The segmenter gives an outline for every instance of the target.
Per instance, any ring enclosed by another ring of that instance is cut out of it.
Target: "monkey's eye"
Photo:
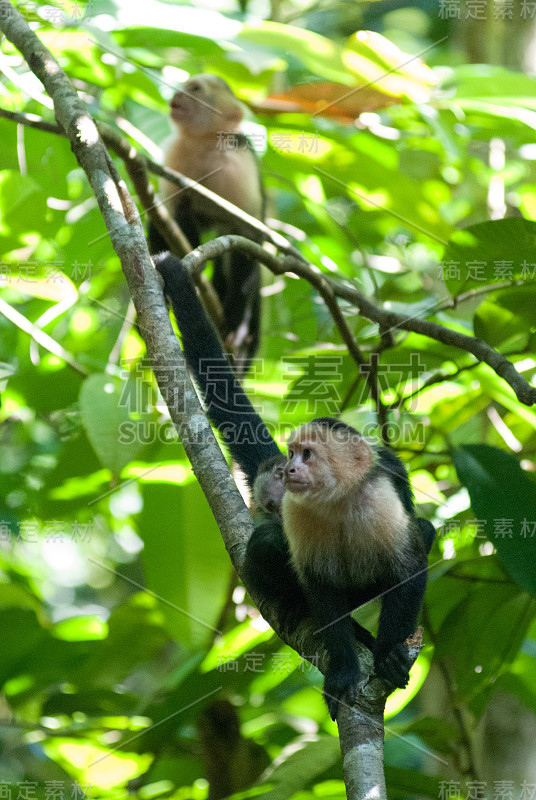
[[[303,451],[303,460],[305,461],[309,460],[312,454],[312,450],[308,448],[305,448]]]
[[[289,457],[291,460],[294,456],[294,452],[291,448],[288,452]]]
[[[202,88],[200,83],[194,83],[188,86],[188,91],[191,93],[198,93]]]

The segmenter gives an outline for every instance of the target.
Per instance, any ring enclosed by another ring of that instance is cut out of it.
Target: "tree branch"
[[[0,26],[6,36],[25,58],[31,70],[41,81],[53,101],[57,122],[68,137],[77,160],[86,173],[109,232],[113,247],[120,259],[136,310],[139,324],[161,393],[168,406],[172,420],[180,434],[185,450],[216,519],[233,562],[240,563],[252,526],[250,516],[229,472],[228,467],[200,405],[186,369],[182,353],[172,328],[164,301],[161,285],[148,253],[144,232],[137,210],[124,184],[115,171],[94,122],[56,61],[8,0],[0,0]]]
[[[529,384],[506,357],[479,338],[458,332],[434,322],[413,316],[409,317],[402,314],[377,307],[356,289],[351,286],[324,275],[314,265],[292,256],[278,257],[264,250],[261,246],[241,236],[223,236],[204,244],[188,255],[185,260],[193,274],[204,265],[206,261],[229,250],[240,249],[263,263],[275,274],[293,273],[307,280],[318,290],[327,304],[333,302],[332,297],[338,297],[357,307],[364,317],[379,324],[384,337],[396,330],[405,330],[419,334],[470,353],[480,361],[489,365],[514,391],[519,401],[529,406],[536,403],[536,389]],[[347,325],[339,309],[339,313],[343,320],[343,324],[339,329],[345,342],[349,334]]]

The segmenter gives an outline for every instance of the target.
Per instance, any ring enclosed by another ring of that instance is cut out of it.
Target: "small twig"
[[[112,371],[119,360],[124,343],[128,336],[135,322],[135,309],[132,300],[129,300],[129,302],[125,316],[120,330],[116,340],[109,354],[106,370],[107,372]]]
[[[487,364],[511,387],[521,403],[530,406],[536,403],[536,389],[529,384],[506,357],[479,338],[458,332],[434,322],[416,317],[409,317],[402,314],[377,307],[353,287],[339,283],[333,286],[335,295],[357,306],[365,318],[385,326],[389,332],[399,329],[413,332],[468,352],[475,356],[478,360]]]
[[[525,282],[521,280],[512,280],[484,286],[473,289],[439,302],[433,309],[433,313],[449,308],[456,308],[463,303],[478,297],[482,295],[486,295],[500,290],[525,285]]]
[[[316,289],[324,301],[352,358],[363,371],[366,379],[370,382],[370,370],[351,332],[338,304],[332,287],[328,282],[323,274],[312,265],[307,265],[291,256],[280,258],[265,250],[259,245],[244,237],[235,235],[227,235],[216,238],[197,248],[183,259],[184,266],[194,275],[203,268],[207,261],[219,256],[228,251],[238,249],[250,255],[265,265],[275,274],[281,275],[287,272],[292,272],[300,276],[307,277],[308,282]],[[374,384],[369,384],[374,391]]]
[[[397,409],[420,394],[426,389],[433,385],[454,379],[464,372],[472,370],[480,366],[481,362],[477,361],[457,368],[454,372],[450,373],[440,372],[436,373],[428,378],[423,384],[409,394],[398,398],[387,406],[388,410],[393,410]],[[509,357],[517,355],[521,355],[528,352],[527,347],[505,353],[505,357]]]
[[[363,378],[359,370],[358,373],[352,382],[347,392],[340,405],[338,412],[338,416],[342,415],[342,414],[346,409],[349,405],[352,398],[358,386],[362,379]]]
[[[15,325],[30,336],[35,342],[70,365],[75,370],[83,375],[90,374],[70,353],[47,334],[31,322],[22,314],[7,303],[4,299],[0,298],[0,312]]]

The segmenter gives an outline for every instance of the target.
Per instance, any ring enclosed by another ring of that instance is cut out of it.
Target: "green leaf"
[[[476,224],[453,234],[445,249],[442,261],[444,270],[445,282],[450,292],[455,296],[463,292],[512,279],[525,279],[532,278],[536,269],[536,222],[513,217],[505,219]]]
[[[108,626],[102,619],[94,615],[77,616],[62,621],[56,624],[53,629],[53,635],[60,639],[67,641],[79,641],[98,640],[105,639],[108,634]]]
[[[47,222],[53,215],[47,207],[47,196],[32,177],[18,174],[14,171],[4,170],[0,174],[0,234],[17,236],[26,235],[31,232],[38,231],[43,235],[48,235],[57,229],[57,224],[51,227]]]
[[[312,740],[304,739],[293,742],[288,756],[283,752],[282,761],[268,776],[266,782],[272,787],[270,791],[262,796],[265,800],[285,800],[306,787],[340,759],[340,751],[338,737],[321,736]]]
[[[160,608],[166,619],[166,628],[184,645],[205,642],[213,637],[214,628],[224,603],[231,572],[231,565],[213,516],[197,482],[190,479],[188,483],[148,483],[142,484],[144,506],[139,521],[139,533],[144,542],[142,559],[147,587],[161,599]]]
[[[536,109],[536,80],[528,75],[501,67],[486,64],[461,66],[453,70],[452,76],[443,87],[447,89],[453,85],[456,89],[456,102],[462,102],[466,99],[492,101],[497,105],[504,105]]]
[[[519,465],[515,457],[497,448],[482,444],[462,446],[454,451],[454,463],[459,479],[468,489],[473,510],[477,518],[483,521],[486,535],[496,548],[501,562],[511,577],[527,591],[536,595],[536,483]]]
[[[190,33],[186,33],[179,30],[145,26],[134,26],[114,31],[114,39],[127,49],[140,48],[142,52],[147,49],[147,43],[151,43],[150,47],[151,51],[159,49],[165,50],[174,48],[194,52],[198,58],[217,55],[222,49],[215,39]]]
[[[456,747],[458,739],[458,730],[455,724],[444,719],[440,719],[432,717],[423,717],[412,722],[405,728],[405,734],[413,734],[419,736],[426,745],[432,749],[441,753],[450,754],[456,751]]]
[[[429,797],[433,800],[437,800],[441,793],[441,788],[439,779],[426,775],[419,771],[385,765],[385,772],[386,783],[389,797],[401,797],[405,798],[417,796]]]
[[[128,406],[130,397],[136,397],[136,383],[132,380],[126,381],[104,374],[94,374],[87,378],[81,387],[80,396],[81,419],[90,441],[102,464],[110,469],[114,475],[118,475],[125,466],[138,455],[144,445],[136,435],[136,428],[131,419]]]
[[[255,24],[245,25],[237,37],[237,41],[241,41],[283,52],[297,58],[315,74],[329,80],[349,85],[353,84],[355,79],[348,71],[342,58],[342,52],[336,43],[321,35],[301,28],[275,22],[264,21]]]
[[[511,340],[520,340],[520,344],[525,345],[529,334],[526,322],[521,318],[505,308],[501,308],[495,302],[487,301],[480,306],[474,317],[474,335],[484,340],[492,346],[496,347]]]
[[[536,603],[514,585],[485,584],[476,588],[452,610],[441,626],[437,635],[435,657],[448,662],[458,691],[462,697],[469,698],[482,691],[492,691],[496,677],[503,672],[516,657],[536,610]]]

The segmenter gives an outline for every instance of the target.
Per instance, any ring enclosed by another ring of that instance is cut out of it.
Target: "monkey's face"
[[[296,495],[310,495],[333,489],[336,484],[334,471],[330,464],[329,432],[323,431],[307,425],[300,427],[290,439],[288,445],[288,459],[284,473],[284,485],[286,490]]]
[[[284,485],[286,490],[295,495],[310,498],[324,499],[342,496],[367,476],[374,462],[372,449],[366,441],[351,429],[335,430],[313,424],[300,427],[291,437],[288,444],[288,460],[285,470]]]
[[[269,500],[270,510],[280,511],[283,497],[285,491],[284,478],[284,474],[285,464],[280,464],[275,466],[274,467],[271,476],[269,495]]]
[[[285,489],[283,481],[285,463],[278,462],[266,471],[260,471],[255,481],[253,492],[253,496],[257,507],[273,513],[279,513],[281,509],[281,505]]]
[[[210,133],[223,132],[236,129],[243,116],[242,109],[239,102],[225,81],[212,75],[199,75],[190,78],[174,96],[171,101],[171,117],[178,127],[190,133],[200,136]]]

